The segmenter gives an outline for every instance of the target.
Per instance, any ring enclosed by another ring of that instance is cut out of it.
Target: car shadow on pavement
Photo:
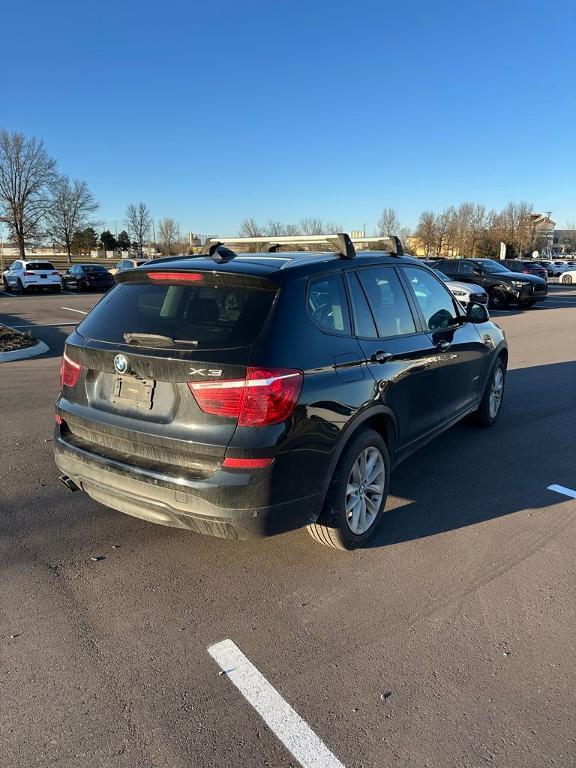
[[[38,356],[38,359],[54,357],[61,357],[64,349],[65,340],[73,330],[73,326],[48,326],[34,323],[33,321],[23,319],[22,316],[4,312],[0,312],[0,324],[4,324],[8,326],[15,327],[21,331],[28,331],[37,339],[44,342],[49,348],[48,352]]]
[[[477,428],[470,419],[460,423],[400,465],[392,473],[388,509],[380,529],[368,546],[374,548],[427,537],[476,524],[521,511],[548,507],[562,502],[563,498],[547,490],[548,485],[564,480],[576,483],[576,471],[571,460],[576,416],[576,361],[508,371],[503,409],[498,423],[491,429]],[[560,427],[557,420],[551,430],[550,419],[558,416],[556,402],[570,402],[570,409],[563,413]],[[543,397],[543,393],[555,393],[554,401]]]

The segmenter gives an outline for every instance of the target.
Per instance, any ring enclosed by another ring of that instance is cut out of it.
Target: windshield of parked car
[[[478,259],[476,263],[483,267],[487,273],[507,273],[511,270],[491,259]]]
[[[450,282],[450,278],[448,278],[446,274],[445,275],[442,271],[435,269],[434,268],[434,273],[444,282]]]

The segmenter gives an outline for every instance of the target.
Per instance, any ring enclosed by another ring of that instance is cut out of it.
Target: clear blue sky
[[[210,1],[84,0],[35,1],[2,4],[2,88],[0,98],[0,125],[42,138],[64,173],[86,180],[101,204],[100,217],[121,227],[126,203],[145,200],[155,217],[174,216],[185,231],[235,233],[245,216],[291,222],[309,215],[372,231],[382,207],[395,207],[403,224],[414,226],[420,211],[468,200],[499,208],[509,200],[529,200],[537,210],[550,209],[559,226],[576,217],[576,5],[574,1],[450,0],[356,0],[214,0]]]

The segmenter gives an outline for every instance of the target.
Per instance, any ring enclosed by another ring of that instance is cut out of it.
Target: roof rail
[[[347,233],[330,233],[332,234],[284,236],[275,237],[267,236],[245,237],[236,236],[207,239],[202,250],[203,254],[221,261],[227,261],[237,255],[225,245],[246,245],[257,244],[265,246],[265,250],[269,252],[277,252],[280,247],[297,245],[301,246],[325,243],[334,247],[341,257],[351,259],[356,256],[355,244],[362,245],[372,243],[382,243],[384,249],[394,255],[403,256],[403,250],[401,242],[397,236],[384,237],[350,238]]]

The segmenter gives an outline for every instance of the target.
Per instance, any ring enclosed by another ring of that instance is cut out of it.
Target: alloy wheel
[[[360,453],[353,466],[348,479],[346,490],[345,508],[347,524],[351,531],[358,536],[364,534],[373,524],[380,509],[385,487],[385,467],[383,458],[379,450],[374,447],[367,447]]]
[[[494,373],[490,389],[489,406],[490,417],[495,418],[499,411],[502,399],[504,386],[504,374],[501,366],[498,366]]]

